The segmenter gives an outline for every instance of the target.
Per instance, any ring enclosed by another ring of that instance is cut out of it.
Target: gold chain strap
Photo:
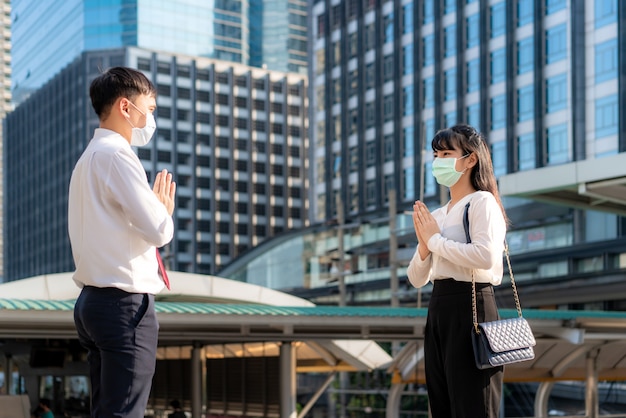
[[[504,249],[508,267],[511,283],[513,290],[516,307],[519,317],[522,317],[522,312],[516,285],[511,265],[509,254],[508,245],[505,240],[505,245]],[[472,269],[472,298],[473,320],[474,327],[476,334],[480,333],[480,330],[478,326],[477,313],[476,297],[476,293],[474,272]]]

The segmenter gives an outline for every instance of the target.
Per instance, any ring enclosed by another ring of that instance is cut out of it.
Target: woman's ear
[[[467,157],[468,161],[468,167],[474,167],[478,162],[478,158],[476,152],[473,152]]]

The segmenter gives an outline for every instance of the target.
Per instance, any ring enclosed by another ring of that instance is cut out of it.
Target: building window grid
[[[448,69],[444,74],[445,92],[445,100],[448,101],[456,99],[457,92],[456,85],[457,85],[456,78],[457,74],[456,67]]]
[[[569,161],[568,132],[567,124],[561,124],[552,126],[547,129],[547,160],[548,164],[561,164]]]
[[[548,29],[546,32],[546,63],[549,64],[565,59],[567,56],[567,31],[566,24],[564,23]]]
[[[490,58],[491,64],[491,84],[495,84],[504,81],[506,77],[506,52],[504,48],[502,48],[495,51],[491,52]]]
[[[529,85],[518,89],[518,122],[520,122],[532,119],[534,115],[534,85]]]
[[[506,30],[506,4],[504,1],[499,3],[495,4],[490,7],[490,37],[493,38],[500,36],[504,34]]]
[[[596,99],[595,104],[595,134],[596,138],[600,138],[613,135],[617,135],[619,126],[619,108],[617,95],[612,95]]]
[[[457,55],[456,40],[456,28],[457,28],[455,24],[445,27],[444,36],[445,43],[444,47],[444,51],[445,57],[451,57]]]
[[[506,123],[506,95],[502,94],[491,99],[491,130],[495,130],[500,129],[505,127]]]
[[[478,12],[468,17],[466,22],[467,38],[466,45],[468,49],[478,45],[480,40],[480,29],[479,27],[480,21]]]
[[[517,0],[517,26],[520,27],[533,22],[534,20],[534,0]]]
[[[533,70],[534,64],[534,46],[533,37],[529,37],[519,41],[517,44],[517,61],[518,66],[517,70],[517,74],[522,74]]]
[[[492,144],[491,150],[492,156],[493,165],[494,173],[497,178],[506,174],[507,172],[507,147],[506,141],[500,141]]]
[[[594,9],[595,27],[598,28],[613,23],[617,21],[618,11],[618,6],[617,2],[623,0],[594,0]]]
[[[478,58],[477,58],[467,62],[467,70],[466,74],[467,78],[467,93],[480,90],[480,62]]]
[[[535,137],[533,132],[518,136],[519,169],[521,171],[533,169],[535,168]]]
[[[566,0],[546,0],[546,7],[545,11],[546,15],[552,14],[558,11],[562,10],[566,8]]]
[[[616,38],[595,45],[595,82],[599,83],[616,78],[618,74],[618,43]]]
[[[565,109],[567,106],[567,74],[563,73],[549,78],[546,81],[546,109],[547,113],[551,113],[557,111]]]

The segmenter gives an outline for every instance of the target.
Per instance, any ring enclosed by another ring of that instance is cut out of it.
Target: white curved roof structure
[[[311,308],[316,306],[309,301],[285,293],[260,286],[213,276],[176,272],[168,272],[172,286],[171,291],[165,290],[156,296],[158,308],[159,302],[187,304],[257,305],[283,307],[304,307]],[[306,364],[297,369],[303,371],[346,370],[369,370],[387,366],[393,359],[378,344],[370,340],[344,340],[316,339],[316,341],[303,341],[298,352]],[[81,291],[72,280],[72,272],[37,276],[0,285],[0,294],[2,299],[48,301],[74,301]],[[161,324],[160,339],[164,345],[159,355],[168,357],[166,347],[178,344],[183,345],[190,344],[181,336],[189,334],[196,338],[202,338],[204,328],[215,341],[215,320],[225,320],[220,316],[215,314],[180,312],[170,309],[162,309],[159,314]],[[73,327],[73,318],[71,312],[64,311],[49,313],[30,312],[29,321],[33,320],[32,326],[39,329],[36,335],[41,335],[42,322],[56,315],[60,316],[59,321],[66,322],[65,327]],[[241,326],[236,335],[225,333],[225,343],[232,343],[238,347],[244,342],[250,345],[250,349],[242,350],[246,356],[250,354],[255,343],[246,333],[246,326]],[[284,316],[264,315],[261,320],[271,326],[272,321],[284,323]],[[220,350],[223,356],[237,355],[238,350],[230,350],[225,346],[226,350]],[[264,342],[265,355],[274,351],[269,344],[277,340]],[[290,336],[285,334],[285,338],[293,340],[298,337]],[[5,312],[0,309],[0,323]],[[39,321],[36,317],[46,315]],[[319,321],[323,323],[325,318],[321,317]]]

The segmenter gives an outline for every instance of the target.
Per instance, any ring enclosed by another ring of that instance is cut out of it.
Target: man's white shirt
[[[155,249],[168,243],[173,237],[173,220],[148,184],[144,168],[128,142],[119,133],[99,127],[73,170],[69,187],[68,228],[76,270],[73,277],[78,286],[113,287],[132,293],[159,293],[165,285],[159,275]]]

